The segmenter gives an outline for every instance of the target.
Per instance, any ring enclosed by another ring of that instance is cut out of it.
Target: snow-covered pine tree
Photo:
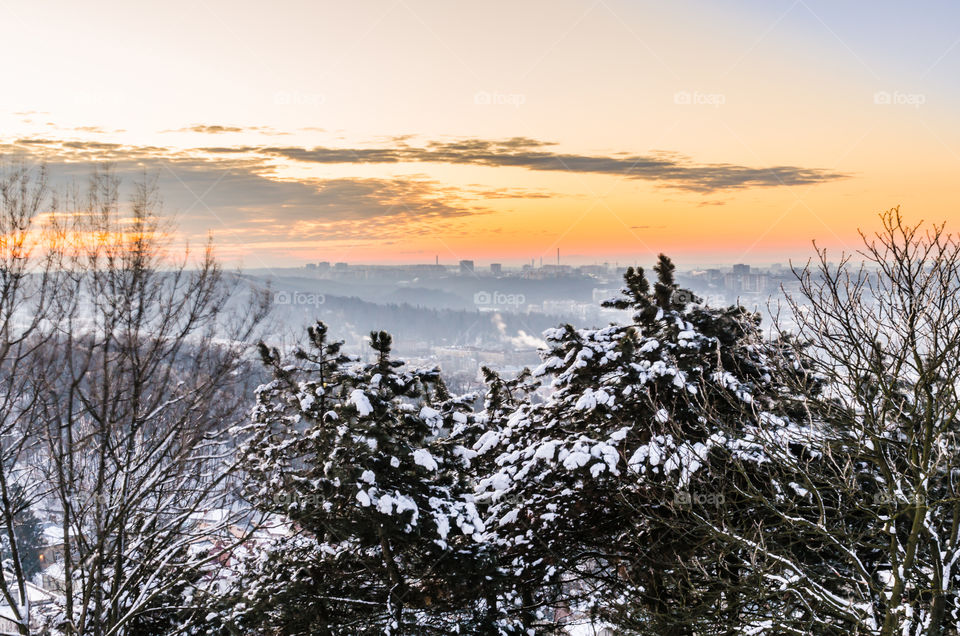
[[[768,348],[759,329],[759,317],[739,307],[715,309],[702,306],[691,292],[676,288],[671,261],[662,254],[655,269],[659,277],[652,292],[642,269],[627,269],[624,296],[608,305],[636,312],[630,324],[579,330],[567,325],[545,333],[549,348],[534,375],[552,378],[553,394],[541,405],[526,399],[510,412],[491,416],[486,433],[475,446],[489,473],[478,485],[478,500],[487,506],[490,539],[500,545],[504,566],[514,571],[517,612],[535,615],[539,632],[558,621],[600,620],[615,624],[620,632],[661,633],[709,632],[715,624],[736,624],[743,609],[737,593],[750,589],[750,602],[759,601],[761,586],[729,551],[747,549],[716,539],[711,529],[729,517],[748,518],[753,504],[738,497],[736,479],[751,476],[732,474],[730,462],[714,460],[731,444],[736,445],[754,409],[775,407],[781,389],[769,372]]]
[[[476,543],[485,529],[476,509],[466,469],[473,452],[456,442],[459,429],[475,425],[471,398],[449,397],[437,370],[411,370],[391,357],[391,337],[385,332],[371,332],[370,343],[377,360],[365,366],[356,365],[341,352],[342,343],[328,341],[326,325],[319,323],[309,331],[309,348],[295,351],[293,362],[263,345],[260,352],[275,379],[259,389],[252,424],[241,433],[250,437],[244,449],[251,481],[259,486],[253,496],[254,504],[289,526],[289,536],[265,548],[260,558],[238,580],[241,604],[223,612],[219,620],[247,633],[293,634],[478,633],[495,630],[495,619],[477,596],[474,582],[488,567]]]
[[[13,534],[18,547],[18,556],[23,573],[28,578],[33,578],[45,566],[40,555],[45,543],[42,524],[32,509],[24,487],[19,484],[13,484],[9,493],[10,506],[13,511]],[[10,539],[4,527],[0,536],[0,557],[6,571],[13,571],[12,565],[9,561],[12,557],[12,552],[10,548]]]

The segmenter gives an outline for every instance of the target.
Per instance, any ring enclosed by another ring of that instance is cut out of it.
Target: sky
[[[802,261],[811,254],[811,241],[838,253],[858,249],[860,235],[878,228],[878,212],[899,205],[908,220],[946,221],[951,228],[960,218],[954,203],[960,154],[960,5],[950,2],[775,0],[648,2],[644,0],[540,0],[469,3],[420,0],[273,2],[202,0],[154,2],[69,2],[34,0],[0,2],[0,53],[6,61],[0,98],[0,152],[5,160],[47,165],[54,186],[85,179],[95,163],[109,162],[128,183],[145,173],[155,177],[182,237],[198,241],[211,232],[222,260],[250,267],[298,266],[308,262],[398,263],[475,261],[511,264],[557,258],[568,264],[648,262],[660,251],[681,265]]]

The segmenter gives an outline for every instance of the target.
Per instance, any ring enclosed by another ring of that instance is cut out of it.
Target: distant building
[[[607,264],[601,265],[584,265],[579,268],[579,272],[586,275],[603,276],[607,275],[609,268]]]
[[[26,581],[25,586],[28,605],[37,608],[47,605],[53,605],[63,599],[56,594],[48,591],[33,583]],[[0,604],[0,635],[7,636],[16,636],[22,632],[9,605],[4,599]],[[19,590],[12,572],[5,570],[2,573],[15,603],[19,606],[25,605],[20,598]],[[38,633],[40,629],[38,611],[32,611],[30,615],[29,633]]]
[[[502,274],[502,265],[499,263],[492,263],[490,266],[490,270],[492,274],[498,276]]]
[[[751,269],[750,265],[746,264],[733,264],[733,274],[738,275],[745,275],[750,274]]]
[[[743,283],[743,277],[732,273],[724,274],[723,286],[726,291],[736,294],[742,291]]]
[[[765,276],[757,274],[749,274],[742,277],[742,291],[750,293],[760,293],[765,291],[767,278]]]
[[[540,267],[541,273],[552,275],[556,275],[570,273],[573,268],[569,265],[559,265],[547,264]]]
[[[320,271],[329,271],[331,266],[330,262],[324,261],[322,262],[317,263],[317,269]]]
[[[462,260],[459,262],[460,272],[462,274],[470,274],[474,273],[474,261],[470,260]]]
[[[307,263],[306,265],[306,269],[311,270],[315,270],[317,269],[317,265],[314,263]]]
[[[345,271],[349,268],[348,263],[344,262],[338,262],[334,264],[334,270],[337,271]]]

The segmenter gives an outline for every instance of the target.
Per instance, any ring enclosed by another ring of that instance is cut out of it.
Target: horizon
[[[649,261],[662,251],[681,263],[785,262],[810,257],[812,240],[834,251],[858,249],[857,230],[874,231],[878,213],[898,205],[910,220],[955,220],[949,187],[959,160],[960,126],[952,115],[960,101],[953,79],[960,68],[960,47],[950,25],[960,8],[935,2],[942,19],[894,2],[872,3],[870,13],[821,1],[657,4],[608,0],[458,8],[425,0],[350,6],[292,3],[279,12],[249,2],[142,5],[53,3],[4,7],[3,50],[11,60],[27,51],[30,63],[11,67],[8,85],[20,88],[0,96],[0,144],[7,160],[45,163],[55,184],[84,179],[95,163],[111,162],[118,177],[154,176],[185,240],[212,234],[224,263],[283,268],[322,260],[391,263],[472,260],[509,263],[551,258],[559,247],[569,263]]]
[[[241,271],[304,270],[325,262],[329,267],[342,262],[351,267],[391,268],[432,267],[437,266],[457,270],[460,266],[460,261],[441,262],[422,262],[418,261],[402,262],[392,262],[309,261],[301,265],[276,266],[272,267],[240,266]],[[779,267],[789,269],[789,261],[771,262],[688,263],[678,262],[671,257],[679,272],[713,269],[728,269],[736,265],[748,265],[752,268],[767,269]],[[552,262],[534,263],[518,261],[514,262],[504,261],[482,261],[471,259],[462,259],[471,261],[475,267],[471,273],[488,273],[491,265],[501,265],[505,270],[518,271],[531,266],[535,269],[548,268],[558,265],[557,261]],[[627,261],[559,263],[559,265],[574,269],[582,267],[606,267],[611,270],[640,266],[646,268],[650,267],[657,261],[655,257],[648,261],[633,260]]]

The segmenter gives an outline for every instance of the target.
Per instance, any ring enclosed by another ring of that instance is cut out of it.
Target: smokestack
[[[557,251],[557,264],[559,267],[560,263],[560,249],[558,246]]]

